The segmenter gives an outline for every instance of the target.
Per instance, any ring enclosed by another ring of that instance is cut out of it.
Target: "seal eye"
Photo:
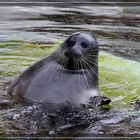
[[[82,41],[81,46],[84,50],[85,49],[89,47],[87,43],[83,42]]]

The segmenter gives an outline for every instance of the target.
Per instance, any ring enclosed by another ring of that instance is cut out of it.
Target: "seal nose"
[[[73,55],[73,51],[70,49],[69,49],[64,52],[64,53],[66,57],[71,57]]]
[[[69,47],[66,51],[65,49],[64,55],[69,58],[80,58],[81,54],[80,48],[79,50],[77,47],[78,46],[70,48]]]

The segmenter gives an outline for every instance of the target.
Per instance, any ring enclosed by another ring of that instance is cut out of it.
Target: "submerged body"
[[[64,42],[54,53],[42,60],[38,62],[23,72],[12,85],[9,90],[9,94],[17,100],[29,100],[33,102],[48,103],[63,103],[67,102],[74,103],[87,103],[90,97],[99,95],[98,86],[98,44],[95,38],[90,35],[91,34],[85,33],[76,33],[67,38]]]

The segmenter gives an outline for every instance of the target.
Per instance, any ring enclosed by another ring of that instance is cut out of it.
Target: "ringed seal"
[[[8,93],[17,100],[29,100],[33,102],[46,103],[63,103],[68,102],[77,104],[82,103],[86,104],[90,97],[97,96],[99,95],[98,82],[98,44],[95,37],[88,33],[84,32],[78,32],[69,36],[56,50],[56,51],[49,56],[41,60],[30,67],[21,74],[15,81],[11,86]]]

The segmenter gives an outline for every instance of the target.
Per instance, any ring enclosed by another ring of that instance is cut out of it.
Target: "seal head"
[[[65,56],[65,63],[64,67],[67,69],[74,70],[85,69],[89,68],[89,67],[94,65],[94,62],[97,63],[98,51],[98,44],[94,36],[93,38],[90,34],[82,32],[83,33],[76,33],[72,35],[60,46],[61,50]],[[93,62],[90,62],[91,61]]]

